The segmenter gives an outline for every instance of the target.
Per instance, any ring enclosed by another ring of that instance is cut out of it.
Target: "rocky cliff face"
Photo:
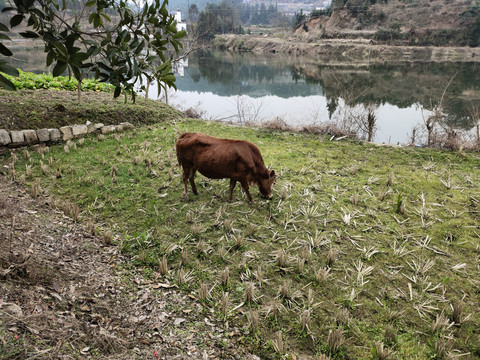
[[[360,37],[397,44],[422,45],[473,45],[467,42],[472,38],[480,42],[480,27],[480,5],[476,2],[465,0],[434,0],[404,1],[397,0],[384,3],[378,3],[364,7],[349,5],[350,0],[345,7],[335,8],[330,15],[314,18],[299,26],[294,33],[300,36],[311,39],[324,38],[356,38]]]

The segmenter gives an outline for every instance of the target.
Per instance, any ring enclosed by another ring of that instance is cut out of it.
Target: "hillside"
[[[435,149],[382,147],[345,139],[336,142],[320,135],[237,127],[214,122],[167,116],[155,124],[137,125],[135,131],[89,137],[43,148],[16,151],[0,155],[0,203],[0,254],[0,307],[7,320],[0,324],[0,358],[57,358],[126,359],[137,358],[172,359],[249,359],[248,351],[266,359],[447,359],[461,354],[463,360],[480,358],[480,316],[477,310],[480,299],[479,246],[480,177],[478,153],[440,151]],[[220,137],[247,140],[258,145],[265,160],[279,174],[272,201],[264,200],[253,190],[254,204],[248,204],[241,189],[235,189],[233,202],[227,204],[228,181],[196,177],[199,195],[182,198],[183,187],[175,153],[175,141],[181,133],[194,131]],[[77,123],[84,119],[72,112],[71,122]],[[121,110],[113,103],[112,112]]]
[[[366,38],[381,42],[386,42],[397,45],[442,45],[478,46],[480,42],[480,7],[478,1],[421,0],[415,1],[396,0],[370,4],[366,1],[348,1],[342,6],[333,4],[331,15],[312,14],[312,18],[298,26],[294,33],[307,39],[326,38]]]

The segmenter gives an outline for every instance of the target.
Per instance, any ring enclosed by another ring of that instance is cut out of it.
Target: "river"
[[[248,53],[203,52],[194,54],[176,68],[178,91],[169,91],[168,97],[169,103],[183,110],[191,108],[207,119],[228,121],[240,123],[262,123],[274,121],[298,128],[314,125],[322,127],[331,124],[345,131],[355,131],[360,138],[368,136],[358,123],[364,123],[369,109],[374,115],[376,120],[373,141],[403,145],[410,142],[415,129],[414,142],[419,144],[425,141],[426,131],[425,122],[435,109],[442,112],[442,119],[437,126],[445,128],[452,128],[458,131],[469,131],[473,126],[468,116],[470,109],[480,106],[480,71],[478,63],[430,63],[360,66],[335,66],[318,64],[312,59],[277,55],[265,56]],[[157,97],[156,89],[151,89],[149,96]]]
[[[182,110],[190,109],[207,119],[225,121],[243,124],[248,123],[259,124],[270,122],[301,128],[309,126],[329,127],[346,132],[354,132],[361,138],[366,138],[365,123],[369,111],[376,121],[373,141],[394,144],[404,144],[412,141],[419,144],[425,143],[426,131],[425,122],[435,108],[443,114],[437,128],[448,128],[464,132],[473,129],[469,114],[480,105],[480,63],[419,63],[352,66],[335,66],[321,64],[310,58],[277,54],[269,56],[246,53],[214,52],[196,52],[176,66],[177,90],[168,90],[168,103]],[[12,65],[21,67],[24,71],[41,72],[46,71],[43,52],[39,49],[24,48],[15,50]],[[158,98],[157,86],[150,86],[149,98]],[[165,93],[159,96],[165,100]]]

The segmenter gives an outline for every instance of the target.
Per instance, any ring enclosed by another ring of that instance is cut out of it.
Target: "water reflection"
[[[442,126],[470,129],[473,125],[467,109],[480,105],[480,72],[477,63],[435,63],[394,65],[348,66],[344,64],[335,66],[318,64],[308,58],[283,56],[267,57],[249,53],[241,54],[208,52],[196,54],[190,57],[188,67],[184,69],[184,76],[176,78],[178,89],[173,100],[179,107],[197,107],[212,119],[263,120],[280,119],[291,125],[306,125],[337,121],[343,116],[360,117],[365,108],[373,106],[376,110],[377,126],[376,141],[398,143],[404,143],[410,140],[413,128],[422,129],[425,121],[440,105],[442,112]]]

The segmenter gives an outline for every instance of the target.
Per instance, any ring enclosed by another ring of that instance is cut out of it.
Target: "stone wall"
[[[133,128],[134,126],[127,122],[116,125],[105,125],[100,123],[96,124],[89,122],[85,124],[68,126],[64,126],[59,128],[32,130],[16,130],[8,131],[4,129],[0,129],[0,148],[11,148],[34,145],[36,144],[64,142],[76,138],[82,137],[88,134],[97,133],[106,134],[115,132],[119,132]]]

